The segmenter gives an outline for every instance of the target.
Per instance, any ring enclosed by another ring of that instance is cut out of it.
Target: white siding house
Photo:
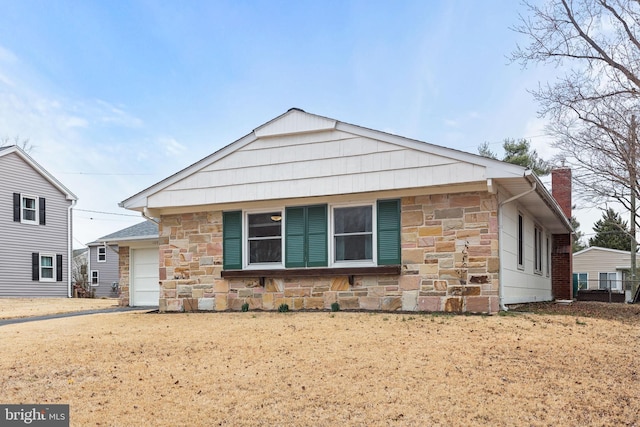
[[[239,309],[243,306],[271,310],[285,303],[295,309],[326,309],[336,302],[344,309],[495,312],[504,304],[571,297],[570,170],[558,170],[559,203],[533,173],[523,167],[310,114],[298,109],[290,110],[213,154],[122,202],[121,206],[160,219],[159,238],[160,311]]]
[[[0,242],[0,296],[27,297],[71,297],[72,236],[72,208],[77,200],[76,196],[72,193],[21,149],[15,146],[0,148],[0,228],[2,235]]]

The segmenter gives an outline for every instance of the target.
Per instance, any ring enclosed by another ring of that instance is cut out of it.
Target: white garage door
[[[133,249],[130,261],[132,270],[131,273],[131,297],[130,305],[135,306],[158,306],[159,302],[159,255],[158,248],[152,248],[148,249]]]

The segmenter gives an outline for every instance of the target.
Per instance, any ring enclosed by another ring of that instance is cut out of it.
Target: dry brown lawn
[[[40,316],[42,315],[73,312],[97,309],[116,307],[118,303],[117,299],[97,299],[75,298],[0,298],[0,319]]]
[[[266,313],[262,312],[191,314],[112,313],[0,326],[0,394],[2,403],[69,403],[72,426],[216,426],[258,425],[307,426],[435,425],[448,426],[640,426],[640,328],[637,320],[640,307],[628,312],[626,320],[593,317],[602,307],[588,315],[531,313],[532,307],[524,307],[529,312],[490,316],[458,316],[437,314],[339,313]]]

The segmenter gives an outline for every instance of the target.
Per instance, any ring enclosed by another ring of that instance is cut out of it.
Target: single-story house
[[[78,199],[73,193],[22,149],[14,145],[0,148],[0,297],[72,297],[72,210]]]
[[[327,309],[337,302],[341,309],[473,312],[493,313],[512,303],[571,298],[571,170],[562,168],[552,172],[553,197],[533,172],[520,166],[347,123],[293,108],[216,152],[121,202],[120,206],[159,219],[159,311],[238,310],[245,304],[251,309],[275,310],[285,303],[291,309]]]
[[[98,296],[118,297],[121,306],[158,306],[159,300],[159,277],[158,224],[153,220],[149,219],[145,221],[104,236],[89,244],[90,252],[89,262],[90,280]]]
[[[629,251],[626,251],[592,246],[584,249],[573,254],[573,272],[575,287],[578,291],[583,290],[605,290],[617,293],[622,293],[626,290],[630,291],[631,287],[629,282],[631,269],[631,256]],[[640,259],[636,253],[636,264],[640,267]],[[627,300],[631,297],[629,294]]]

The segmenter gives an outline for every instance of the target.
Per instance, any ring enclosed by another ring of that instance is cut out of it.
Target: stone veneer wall
[[[130,248],[125,246],[126,247],[120,246],[118,250],[119,254],[119,306],[128,306],[130,301],[129,300],[130,268],[129,266],[130,260]]]
[[[408,197],[402,199],[402,274],[398,276],[356,276],[352,287],[346,277],[282,278],[274,277],[266,278],[264,286],[260,286],[259,279],[222,279],[222,212],[207,212],[162,216],[159,230],[160,260],[160,293],[159,308],[161,312],[187,311],[240,310],[244,303],[248,303],[250,309],[275,310],[284,302],[292,309],[329,309],[337,301],[342,309],[471,312],[497,312],[499,307],[498,286],[499,259],[498,254],[497,202],[493,194],[473,193]]]

